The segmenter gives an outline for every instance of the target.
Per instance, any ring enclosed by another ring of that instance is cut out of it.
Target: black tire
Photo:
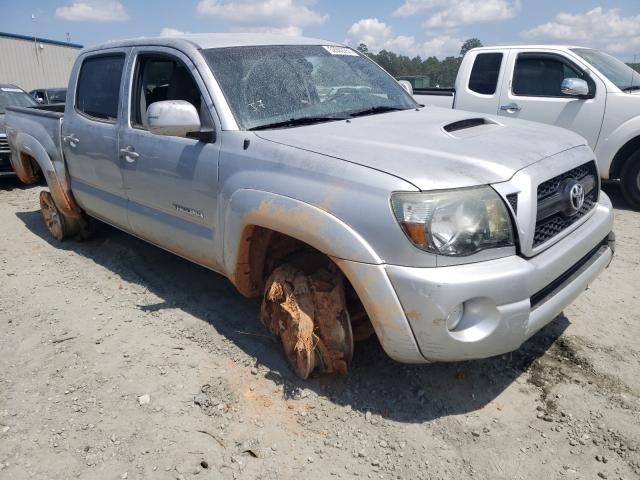
[[[60,211],[56,205],[49,191],[40,191],[40,201],[41,213],[46,227],[49,232],[56,240],[61,241],[72,238],[79,240],[87,240],[93,233],[93,224],[86,218],[82,217],[74,218],[67,216]]]
[[[621,185],[623,194],[628,203],[636,210],[640,210],[640,151],[637,151],[627,159],[621,174]]]

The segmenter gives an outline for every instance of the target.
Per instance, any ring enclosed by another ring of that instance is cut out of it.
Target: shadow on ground
[[[410,423],[421,422],[448,415],[465,413],[481,408],[498,396],[558,339],[570,323],[565,316],[560,316],[514,353],[490,359],[449,364],[405,365],[397,363],[385,355],[375,337],[357,345],[351,370],[348,376],[334,379],[319,375],[306,382],[299,381],[289,368],[276,342],[270,338],[258,320],[259,301],[246,299],[223,277],[108,226],[101,225],[95,239],[82,243],[72,241],[58,242],[50,236],[43,225],[39,211],[16,213],[29,230],[57,248],[73,251],[108,269],[126,281],[141,285],[163,300],[158,304],[139,307],[145,311],[156,311],[168,308],[177,308],[208,323],[245,353],[269,369],[268,379],[283,386],[286,394],[293,396],[303,387],[313,390],[339,405],[348,405],[356,411],[371,411],[393,420]]]
[[[26,190],[32,188],[37,185],[27,185],[21,182],[15,175],[11,175],[0,176],[0,192],[5,191],[11,191],[16,189],[21,190]]]

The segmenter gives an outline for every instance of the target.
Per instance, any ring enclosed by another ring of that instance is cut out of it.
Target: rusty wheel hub
[[[345,373],[353,354],[353,338],[341,274],[320,270],[312,275],[307,275],[290,265],[286,264],[275,269],[267,281],[261,312],[261,320],[273,334],[280,338],[286,355],[298,376],[306,380],[315,368],[328,373]]]
[[[52,236],[58,240],[62,240],[64,236],[64,227],[62,218],[57,208],[54,203],[50,193],[46,191],[42,191],[40,194],[40,203],[42,216],[45,224]]]

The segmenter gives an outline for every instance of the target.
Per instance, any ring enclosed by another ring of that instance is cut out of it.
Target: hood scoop
[[[488,119],[484,118],[471,118],[454,122],[444,126],[444,130],[450,133],[462,130],[476,127],[482,125],[486,125],[490,124],[493,125],[497,125],[496,123]]]
[[[491,129],[501,126],[496,122],[486,118],[468,118],[451,123],[444,126],[443,130],[456,138],[465,138],[478,135],[485,131],[487,128]],[[485,127],[483,128],[477,128],[479,127]]]

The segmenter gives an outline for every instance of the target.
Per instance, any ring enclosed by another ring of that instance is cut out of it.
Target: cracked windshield
[[[348,118],[355,116],[414,108],[418,105],[395,80],[371,61],[349,47],[315,46],[280,46],[220,48],[205,50],[204,54],[226,97],[240,127],[246,130],[282,127]]]

